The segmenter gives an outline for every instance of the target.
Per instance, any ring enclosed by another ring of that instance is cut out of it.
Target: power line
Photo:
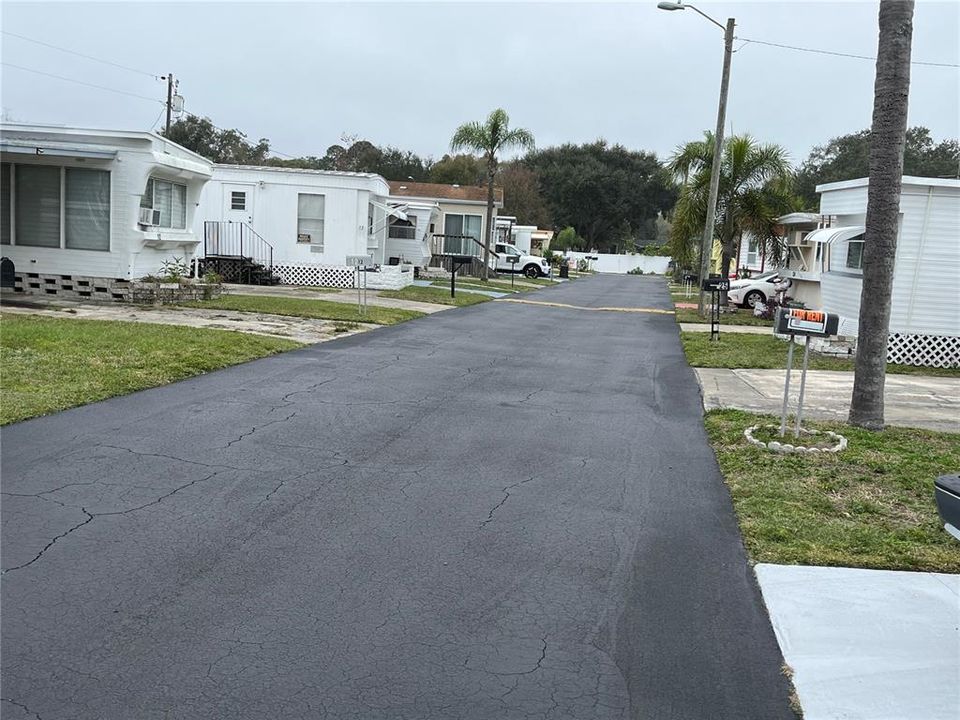
[[[111,61],[99,58],[39,40],[6,30],[0,30],[4,34],[14,37],[46,47],[70,54],[117,68],[125,70],[157,79],[161,76],[155,73],[151,73]]]
[[[37,70],[6,62],[0,62],[4,66],[53,78],[106,91],[129,96],[152,102],[158,102],[166,106],[165,101],[124,91],[95,84],[55,74]]]
[[[742,49],[747,44],[751,43],[803,52],[858,59],[876,61],[876,57],[818,49],[808,48],[738,37],[737,39],[743,40],[745,45],[738,49]],[[960,68],[959,64],[918,61],[911,60],[911,64],[925,66],[955,68]]]

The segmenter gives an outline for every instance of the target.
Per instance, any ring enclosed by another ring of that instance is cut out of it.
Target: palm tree
[[[762,243],[771,247],[773,256],[777,256],[775,225],[777,217],[796,208],[797,200],[791,192],[791,174],[788,156],[783,148],[774,144],[758,144],[748,134],[728,138],[724,143],[716,216],[715,237],[720,240],[722,251],[722,275],[727,278],[738,241],[744,232],[751,232]],[[714,135],[705,131],[704,139],[679,146],[667,167],[681,184],[680,194],[673,213],[670,242],[672,255],[681,264],[694,265],[695,255],[705,221],[714,149]]]
[[[484,247],[483,280],[487,280],[489,275],[490,238],[493,230],[494,183],[498,165],[497,155],[500,151],[515,147],[526,150],[532,150],[535,145],[534,137],[530,131],[521,128],[509,129],[509,115],[502,109],[496,109],[489,114],[485,123],[474,122],[464,124],[457,128],[451,141],[451,150],[455,152],[466,150],[481,154],[486,163],[487,187],[487,219],[485,236],[483,240]]]
[[[901,188],[909,92],[912,34],[913,0],[881,0],[879,14],[879,35],[875,85],[875,95],[869,154],[869,177],[864,239],[863,273],[854,382],[849,418],[851,424],[871,430],[881,430],[884,425],[884,392],[888,335]]]

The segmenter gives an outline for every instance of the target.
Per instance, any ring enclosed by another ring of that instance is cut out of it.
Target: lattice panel
[[[355,270],[342,266],[304,265],[274,265],[272,271],[284,284],[297,285],[347,288],[354,288]]]
[[[887,353],[889,363],[919,366],[925,366],[945,368],[955,368],[960,367],[960,336],[942,336],[907,334],[894,333],[889,336]]]

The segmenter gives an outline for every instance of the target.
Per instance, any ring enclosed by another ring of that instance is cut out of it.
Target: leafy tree
[[[869,159],[869,179],[864,239],[863,273],[854,381],[849,417],[850,424],[870,430],[882,430],[884,426],[884,393],[888,336],[897,239],[907,121],[914,4],[913,0],[881,0],[879,14],[879,35]]]
[[[557,233],[551,243],[551,249],[559,251],[573,250],[576,251],[585,251],[588,249],[583,238],[578,235],[575,228],[568,226]]]
[[[519,225],[535,225],[541,228],[550,228],[552,224],[549,210],[540,189],[537,174],[520,162],[515,161],[503,164],[499,177],[499,182],[504,194],[504,205],[503,214],[517,217]]]
[[[772,144],[759,144],[747,134],[725,139],[721,160],[720,181],[716,215],[715,236],[720,240],[722,251],[722,275],[728,276],[737,241],[744,232],[750,232],[761,241],[772,245],[773,255],[777,249],[775,227],[777,217],[796,208],[798,200],[792,195],[790,168],[786,152],[782,147]],[[714,135],[706,131],[703,139],[680,146],[670,162],[670,169],[682,184],[679,198],[674,209],[671,231],[671,251],[679,266],[691,266],[699,248],[702,231],[705,222],[714,149]]]
[[[209,118],[188,115],[172,125],[168,134],[164,133],[167,138],[217,163],[258,165],[264,163],[269,152],[269,141],[262,137],[255,145],[248,141],[245,134],[236,129],[222,130],[216,127]]]
[[[446,154],[430,168],[430,182],[444,184],[470,186],[481,185],[484,181],[486,173],[486,167],[483,160],[473,155],[465,154],[452,155]]]
[[[869,175],[869,152],[871,133],[868,128],[857,132],[833,138],[828,143],[815,147],[797,172],[797,192],[804,199],[804,208],[814,211],[818,210],[819,198],[814,188],[819,184],[865,177]],[[960,142],[955,138],[935,143],[928,129],[920,125],[906,130],[904,149],[903,174],[924,177],[960,177]]]
[[[554,224],[561,227],[572,226],[582,233],[585,246],[602,251],[615,249],[622,237],[618,233],[626,221],[639,237],[649,237],[655,230],[655,219],[660,212],[669,210],[675,202],[676,191],[670,178],[652,153],[631,151],[619,145],[610,146],[603,139],[592,143],[580,145],[566,144],[527,154],[522,163],[537,173],[541,190]]]
[[[509,129],[509,115],[502,108],[491,111],[485,123],[473,122],[464,124],[457,128],[451,141],[452,152],[468,149],[481,154],[486,162],[487,208],[487,220],[485,237],[483,238],[484,254],[483,279],[488,279],[489,269],[490,238],[492,233],[494,202],[494,185],[498,164],[497,156],[500,151],[516,147],[522,149],[532,150],[534,146],[534,137],[530,131],[522,128]]]

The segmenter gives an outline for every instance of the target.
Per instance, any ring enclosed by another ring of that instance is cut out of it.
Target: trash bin
[[[935,499],[938,511],[946,531],[960,541],[960,474],[938,476],[934,483]]]
[[[560,265],[559,276],[561,278],[569,278],[569,268],[568,264],[564,263]]]

